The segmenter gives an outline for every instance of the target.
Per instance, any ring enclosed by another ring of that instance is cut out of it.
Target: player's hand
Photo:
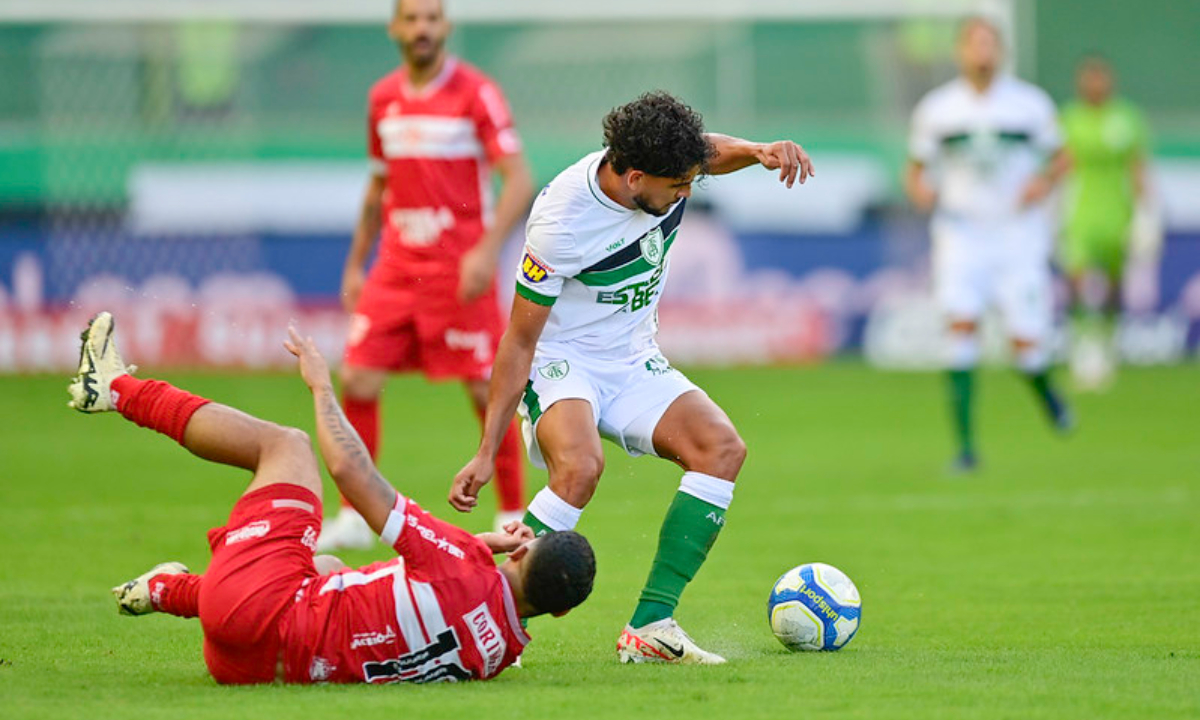
[[[493,553],[510,553],[535,538],[533,530],[519,521],[514,521],[503,526],[503,532],[489,532],[481,533],[476,536],[486,544]]]
[[[343,308],[350,313],[354,313],[365,282],[366,274],[362,267],[348,267],[344,270],[340,295]]]
[[[791,188],[797,180],[802,184],[815,173],[811,160],[801,146],[791,141],[784,140],[760,145],[756,153],[759,163],[767,169],[780,171],[779,180]]]
[[[498,258],[495,252],[485,247],[486,243],[482,242],[463,255],[461,262],[459,284],[457,294],[458,301],[463,304],[468,303],[482,296],[491,286],[495,277]]]
[[[1039,174],[1032,179],[1025,187],[1022,193],[1021,200],[1021,207],[1027,207],[1038,204],[1047,198],[1053,189],[1053,184],[1046,176]]]
[[[478,491],[491,479],[495,472],[494,461],[477,455],[455,476],[448,499],[450,504],[457,510],[461,512],[470,512],[477,504]]]
[[[330,374],[326,360],[317,349],[312,337],[302,337],[293,325],[289,325],[288,329],[289,339],[284,341],[285,348],[299,360],[299,367],[301,375],[308,387],[315,390],[320,387],[331,384]]]

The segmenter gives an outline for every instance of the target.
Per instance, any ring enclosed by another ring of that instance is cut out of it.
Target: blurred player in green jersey
[[[1112,342],[1113,327],[1136,204],[1143,193],[1147,132],[1141,113],[1127,100],[1114,96],[1115,77],[1109,63],[1097,55],[1082,59],[1076,77],[1078,98],[1064,107],[1061,116],[1066,146],[1074,164],[1068,186],[1063,261],[1072,283],[1074,298],[1074,342],[1071,354],[1071,367],[1080,389],[1098,389],[1108,383],[1114,366]]]

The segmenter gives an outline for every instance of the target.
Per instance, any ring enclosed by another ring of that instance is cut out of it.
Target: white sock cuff
[[[951,369],[962,370],[973,368],[978,364],[981,353],[980,341],[976,334],[952,333],[947,342],[947,359],[948,365]]]
[[[573,530],[577,524],[582,513],[582,509],[574,507],[558,497],[549,487],[545,487],[537,493],[528,507],[528,511],[539,520],[555,531]]]
[[[727,510],[732,501],[735,483],[698,472],[689,471],[684,473],[678,490],[705,502]]]

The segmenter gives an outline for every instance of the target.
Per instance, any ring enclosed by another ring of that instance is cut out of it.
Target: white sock
[[[684,473],[680,484],[679,491],[692,496],[705,502],[727,510],[732,501],[735,483],[698,472],[689,471]]]
[[[544,487],[536,495],[528,507],[528,512],[554,531],[573,530],[577,524],[582,513],[582,509],[574,507],[558,496],[548,487]]]
[[[955,370],[966,370],[974,368],[979,362],[981,351],[980,343],[976,333],[951,333],[946,345],[948,368]]]

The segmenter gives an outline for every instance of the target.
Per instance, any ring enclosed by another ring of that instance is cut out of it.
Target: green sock
[[[974,371],[970,369],[955,369],[948,372],[952,417],[957,441],[962,454],[974,454],[973,430],[972,426]]]
[[[671,617],[685,586],[690,582],[705,560],[725,521],[726,510],[680,491],[675,496],[661,527],[657,552],[630,625],[636,628],[655,621]]]
[[[533,530],[536,538],[555,531],[535,516],[528,509],[523,519],[523,523],[528,526]]]
[[[1027,380],[1045,410],[1052,420],[1056,419],[1061,410],[1062,402],[1051,382],[1048,370],[1042,370],[1037,372],[1028,372],[1024,373]]]

